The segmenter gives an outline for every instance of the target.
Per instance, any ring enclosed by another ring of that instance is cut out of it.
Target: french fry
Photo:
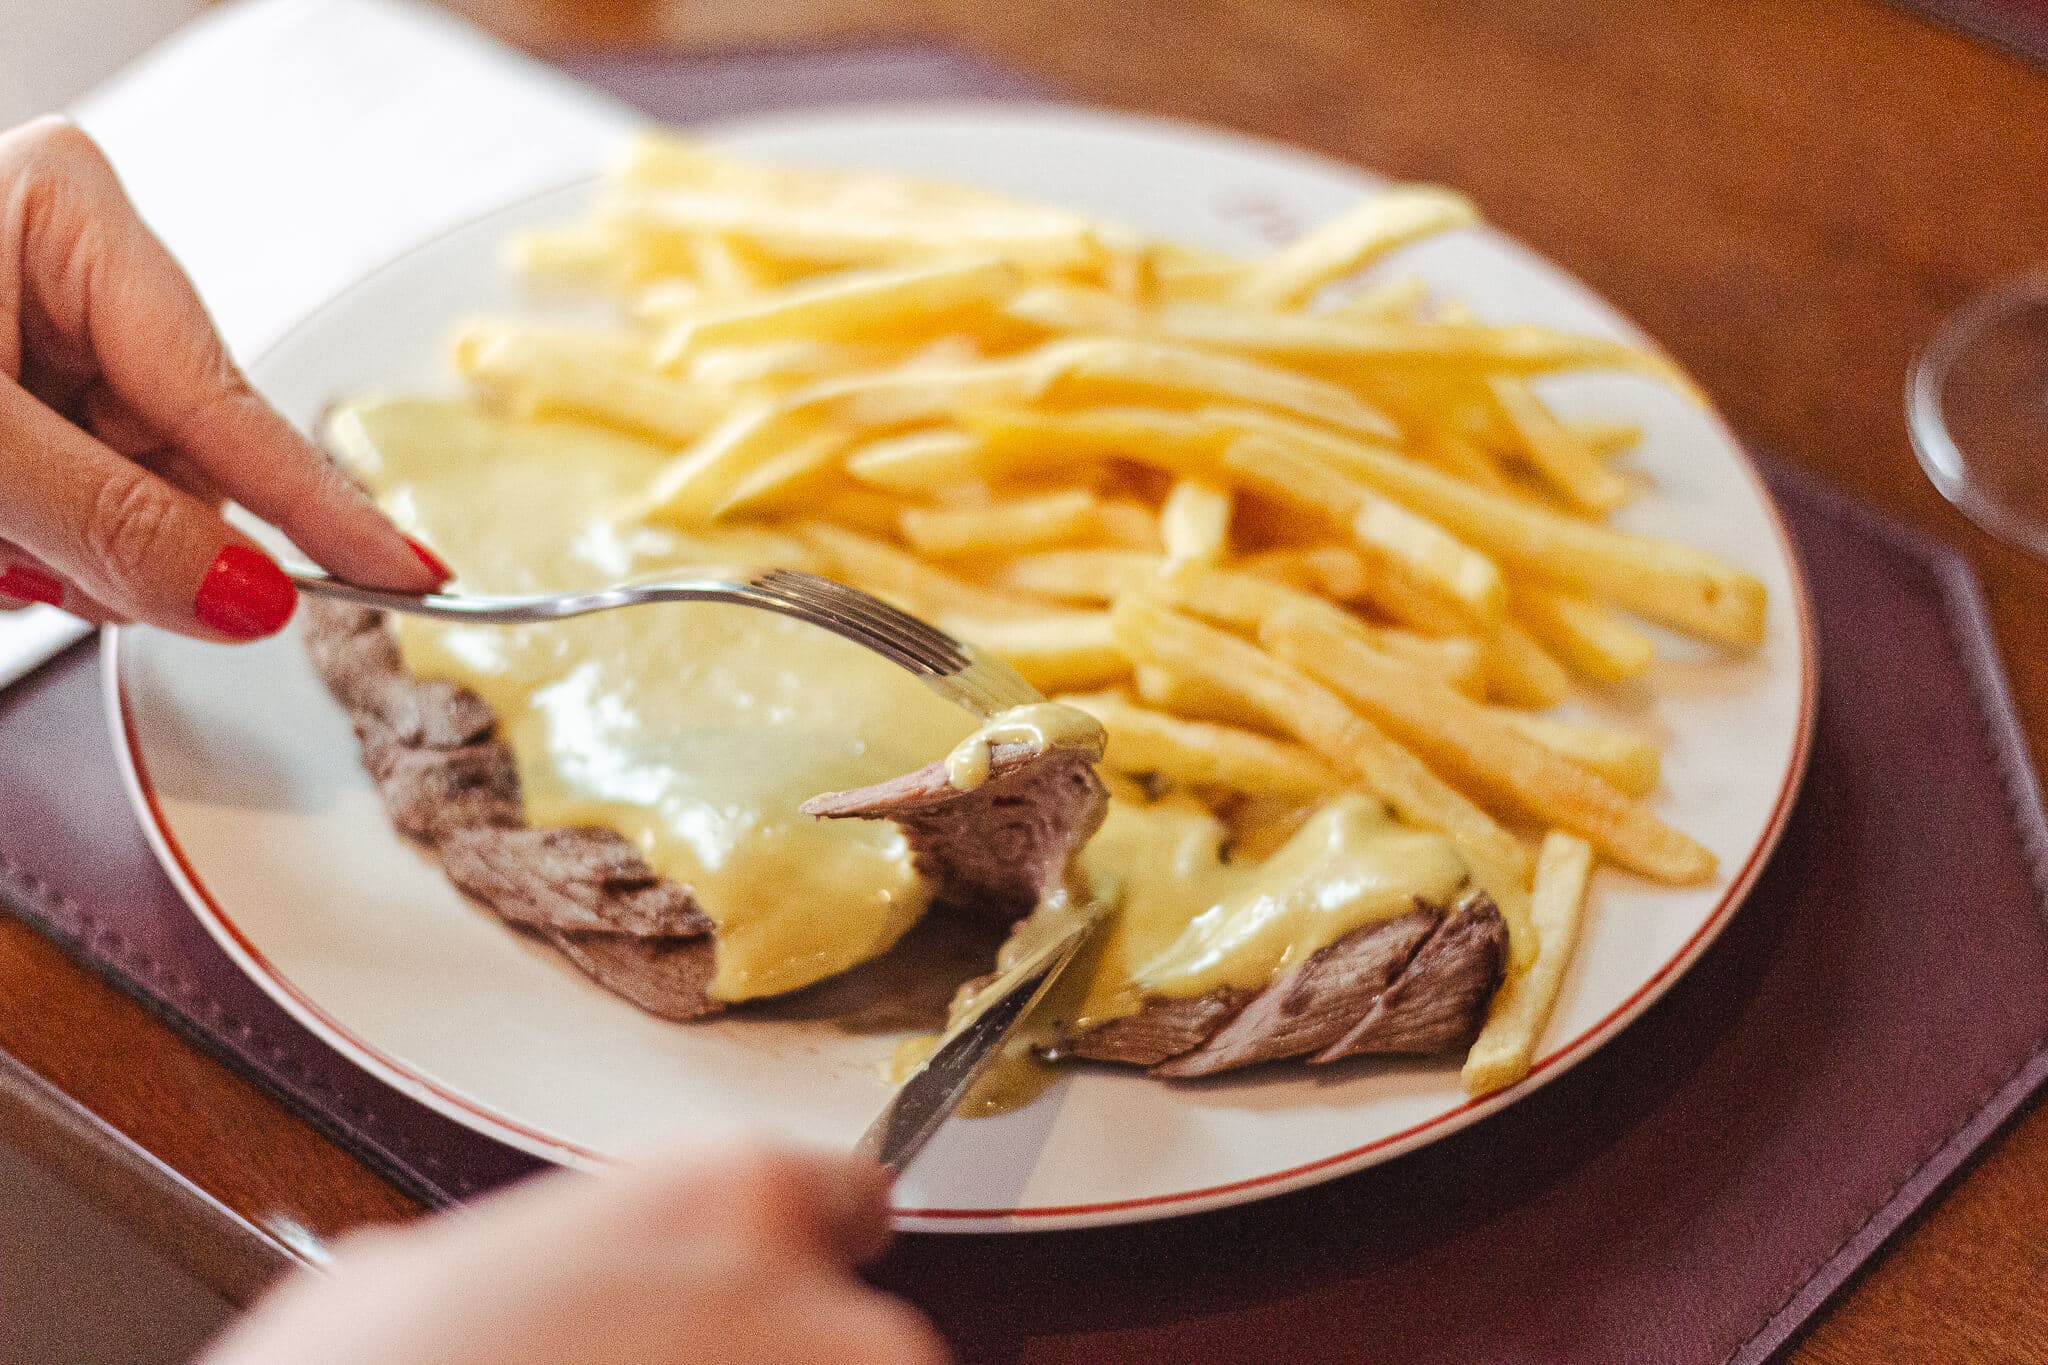
[[[1069,601],[1106,603],[1117,597],[1155,587],[1165,564],[1160,555],[1134,550],[1092,548],[1048,551],[1009,559],[991,574],[990,582],[1001,589]]]
[[[1421,278],[1402,276],[1369,284],[1335,304],[1329,311],[1341,317],[1355,317],[1375,321],[1411,321],[1428,297],[1428,286]]]
[[[1098,533],[1103,545],[1151,553],[1161,553],[1165,548],[1158,517],[1151,508],[1136,500],[1125,498],[1105,498],[1098,509]]]
[[[456,370],[468,381],[516,414],[532,417],[567,416],[666,441],[689,441],[717,421],[722,405],[713,395],[645,368],[626,344],[592,344],[584,335],[566,330],[516,324],[474,323],[460,330],[451,349]]]
[[[789,167],[749,161],[718,153],[700,142],[663,130],[646,129],[633,137],[610,169],[610,179],[621,185],[646,189],[684,189],[745,199],[931,214],[1007,212],[1027,207],[1018,201],[968,185],[871,172],[838,171],[812,167]]]
[[[793,340],[756,344],[708,347],[694,352],[679,373],[690,382],[706,390],[732,393],[748,387],[767,386],[782,388],[860,370],[882,370],[900,363],[906,358],[902,347]]]
[[[1619,618],[1612,610],[1580,596],[1536,586],[1517,587],[1513,594],[1514,614],[1536,639],[1573,671],[1595,682],[1612,683],[1641,676],[1655,660],[1655,642]]]
[[[1549,511],[1510,496],[1474,487],[1427,466],[1358,442],[1322,439],[1296,434],[1295,440],[1324,461],[1449,531],[1507,566],[1536,578],[1622,606],[1701,638],[1743,647],[1760,642],[1764,628],[1765,591],[1760,581],[1718,557],[1684,545],[1638,536]]]
[[[1075,337],[1054,341],[1026,355],[1046,378],[1046,391],[1087,393],[1137,391],[1174,394],[1189,402],[1226,402],[1267,409],[1346,433],[1378,439],[1399,439],[1399,429],[1385,416],[1341,386],[1287,368],[1166,341],[1108,337]]]
[[[1118,600],[1109,613],[1116,641],[1134,661],[1193,676],[1211,688],[1236,698],[1245,710],[1288,732],[1362,783],[1408,823],[1445,832],[1481,851],[1488,861],[1519,876],[1527,875],[1529,856],[1514,836],[1436,775],[1413,754],[1355,712],[1324,686],[1247,642],[1138,596]]]
[[[1097,687],[1122,681],[1131,675],[1131,662],[1113,636],[1107,612],[1057,612],[992,617],[943,612],[935,613],[938,623],[949,632],[1003,659],[1037,689],[1048,692]]]
[[[845,272],[805,279],[775,291],[749,293],[723,305],[703,308],[674,319],[656,354],[657,363],[668,369],[682,365],[693,352],[709,346],[782,340],[831,341],[900,334],[909,329],[923,334],[945,325],[950,316],[966,306],[987,303],[1016,288],[1020,276],[1016,268],[998,258]]]
[[[1562,702],[1569,695],[1571,683],[1565,667],[1515,621],[1499,621],[1492,632],[1480,638],[1482,666],[1489,695],[1516,707],[1544,710]]]
[[[788,504],[796,497],[827,482],[838,473],[839,458],[846,445],[846,436],[838,431],[823,428],[799,437],[777,452],[767,456],[740,477],[714,505],[711,515],[713,520]]]
[[[506,265],[531,285],[550,288],[595,288],[617,293],[629,293],[656,279],[672,278],[689,267],[687,257],[678,251],[652,252],[643,249],[630,235],[588,223],[524,233],[510,240],[504,251]]]
[[[957,415],[963,427],[978,437],[987,454],[984,468],[992,474],[1015,477],[1054,472],[1105,457],[1117,457],[1179,474],[1201,474],[1213,468],[1231,434],[1224,426],[1198,416],[1156,408],[1097,406],[1067,412],[1017,407],[968,407]]]
[[[973,255],[1005,259],[1023,268],[1050,271],[1100,269],[1110,253],[1088,221],[1059,211],[1023,208],[935,215],[886,206],[878,208],[763,201],[689,189],[623,191],[603,209],[604,219],[638,231],[697,239],[708,235],[725,238],[774,258],[820,266],[853,266]]]
[[[1251,266],[1235,293],[1239,300],[1276,308],[1302,303],[1328,283],[1362,269],[1398,247],[1439,232],[1476,223],[1479,216],[1469,200],[1448,190],[1414,185],[1385,192],[1309,232],[1284,249]]]
[[[1565,426],[1599,458],[1610,459],[1636,445],[1643,435],[1641,425],[1634,423],[1584,418],[1567,420]]]
[[[1599,776],[1633,799],[1644,799],[1655,791],[1661,779],[1661,758],[1657,747],[1648,740],[1609,728],[1566,721],[1547,715],[1502,707],[1493,710],[1502,721]]]
[[[1054,699],[1090,714],[1102,723],[1109,738],[1104,762],[1117,771],[1156,774],[1183,786],[1219,788],[1254,794],[1307,799],[1332,793],[1345,785],[1342,776],[1312,750],[1237,727],[1184,719],[1137,705],[1113,693],[1067,694]]]
[[[747,295],[772,285],[776,277],[765,261],[722,233],[711,232],[689,236],[678,244],[681,252],[688,257],[696,281],[706,299],[734,298]],[[643,233],[643,240],[649,243],[662,242],[660,235]]]
[[[1158,525],[1165,546],[1167,571],[1189,564],[1215,564],[1227,550],[1232,506],[1231,493],[1197,478],[1183,478],[1175,483],[1161,508]]]
[[[789,528],[792,533],[823,556],[833,567],[833,576],[903,605],[914,613],[927,616],[999,620],[1045,615],[1042,604],[987,590],[922,562],[911,554],[874,538],[825,521],[808,521]]]
[[[1554,830],[1547,835],[1539,851],[1529,918],[1537,943],[1535,958],[1526,969],[1510,975],[1490,1004],[1487,1021],[1466,1057],[1460,1076],[1467,1093],[1475,1097],[1501,1090],[1528,1075],[1536,1045],[1549,1020],[1580,932],[1593,860],[1591,847],[1584,841]]]
[[[928,489],[973,482],[985,476],[984,446],[978,435],[951,428],[935,428],[879,438],[862,443],[848,454],[843,465],[850,476],[876,487],[912,496]]]
[[[1069,489],[1034,497],[1018,498],[977,507],[905,508],[899,522],[903,538],[918,552],[943,559],[1006,553],[1072,543],[1085,539],[1098,525],[1099,499],[1087,490]]]
[[[1469,626],[1484,627],[1499,619],[1505,607],[1505,583],[1496,565],[1446,532],[1353,479],[1346,478],[1313,454],[1272,436],[1257,434],[1242,437],[1225,449],[1224,466],[1232,475],[1263,494],[1299,505],[1347,527],[1360,548]]]
[[[1214,722],[1281,736],[1288,733],[1262,716],[1247,714],[1243,705],[1234,695],[1211,686],[1199,679],[1162,668],[1140,664],[1133,669],[1132,689],[1140,701],[1157,710],[1188,719]]]
[[[1593,514],[1607,513],[1629,500],[1630,485],[1605,464],[1590,447],[1552,414],[1529,386],[1519,379],[1496,377],[1488,387],[1501,415],[1516,435],[1520,451],[1550,487],[1576,509]]]
[[[1259,639],[1281,658],[1336,690],[1429,759],[1530,815],[1585,837],[1606,857],[1644,875],[1674,885],[1700,884],[1714,876],[1715,858],[1709,850],[1655,818],[1602,779],[1566,759],[1456,691],[1394,666],[1379,652],[1363,646],[1338,625],[1334,608],[1294,609],[1267,618]]]
[[[943,415],[962,403],[1012,395],[1033,382],[1029,374],[1014,364],[990,363],[940,367],[916,365],[819,381],[778,398],[737,406],[729,419],[681,454],[654,479],[641,514],[683,525],[698,524],[712,517],[730,491],[761,460],[829,419],[850,438],[865,430],[884,430]]]

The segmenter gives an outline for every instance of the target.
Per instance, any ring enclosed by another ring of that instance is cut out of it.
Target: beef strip
[[[625,838],[610,829],[586,827],[548,829],[475,827],[445,834],[437,845],[446,873],[460,888],[514,923],[536,928],[641,938],[698,937],[712,932],[713,924],[681,885],[657,876]]]
[[[514,756],[496,734],[497,718],[480,696],[452,683],[411,677],[381,612],[324,600],[305,602],[306,645],[317,672],[351,717],[368,770],[396,827],[434,845],[452,882],[516,927],[538,934],[604,987],[661,1017],[692,1020],[722,1008],[709,991],[715,970],[715,929],[687,887],[657,875],[624,837],[600,827],[533,829],[525,819]],[[1085,756],[1058,749],[1035,756],[1019,745],[997,747],[989,781],[971,793],[950,788],[941,763],[860,791],[820,798],[813,813],[840,817],[893,818],[906,830],[919,871],[932,882],[937,903],[1007,924],[1030,909],[1100,823],[1107,797]]]
[[[950,785],[943,761],[869,787],[815,797],[800,807],[805,813],[826,818],[892,819],[910,838],[917,870],[933,885],[935,900],[952,912],[1006,926],[1035,909],[1045,891],[1064,882],[1075,854],[1099,828],[1106,810],[1107,792],[1094,770],[1091,752],[1055,747],[1041,752],[1025,744],[993,745],[989,775],[981,785],[965,792]]]
[[[1484,1025],[1488,1005],[1505,977],[1508,942],[1506,926],[1492,900],[1481,894],[1465,898],[1418,950],[1401,977],[1385,989],[1350,1030],[1311,1059],[1321,1064],[1364,1053],[1430,1053],[1467,1048]]]
[[[1057,1055],[1151,1067],[1192,1051],[1229,1024],[1258,993],[1226,987],[1201,997],[1151,999],[1136,1013],[1090,1027],[1063,1040],[1051,1050]]]
[[[1436,1052],[1462,1048],[1476,1036],[1505,968],[1508,933],[1496,907],[1483,891],[1472,891],[1449,912],[1421,901],[1407,914],[1360,928],[1314,954],[1256,993],[1227,988],[1196,998],[1149,998],[1137,1012],[1060,1040],[1054,1052],[1145,1067],[1162,1077],[1197,1078],[1276,1059],[1306,1056],[1317,1063],[1363,1052]]]
[[[1210,1075],[1256,1063],[1314,1053],[1338,1040],[1402,973],[1417,950],[1442,920],[1441,911],[1425,906],[1393,919],[1360,927],[1302,960],[1199,1046],[1154,1067],[1155,1074],[1184,1078]]]
[[[513,925],[543,937],[598,983],[654,1014],[675,1019],[698,1018],[722,1007],[709,993],[715,967],[711,922],[683,886],[658,876],[621,835],[601,828],[532,829],[525,822],[514,756],[496,736],[496,717],[480,696],[455,684],[409,676],[382,615],[374,610],[314,599],[305,604],[307,647],[317,672],[350,715],[370,774],[396,827],[434,845],[452,882]]]

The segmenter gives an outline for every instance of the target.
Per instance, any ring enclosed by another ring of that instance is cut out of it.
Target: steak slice
[[[657,876],[625,838],[611,829],[583,827],[550,829],[474,827],[447,832],[437,844],[445,871],[461,889],[517,925],[572,933],[624,935],[640,938],[699,938],[711,932],[714,925],[680,884]]]
[[[1480,893],[1466,897],[1418,950],[1401,977],[1385,989],[1350,1030],[1311,1060],[1324,1063],[1363,1053],[1429,1053],[1468,1047],[1484,1025],[1488,1005],[1505,977],[1508,943],[1506,925],[1492,900]]]
[[[600,985],[655,1016],[681,1021],[694,1020],[721,1010],[723,1003],[710,995],[709,988],[715,973],[715,940],[709,932],[693,937],[661,937],[637,938],[616,934],[545,931],[542,935],[580,969]]]
[[[1099,1024],[1061,1041],[1054,1050],[1058,1055],[1152,1067],[1192,1051],[1229,1024],[1258,994],[1226,987],[1202,996],[1185,998],[1154,998],[1136,1013]]]
[[[1307,957],[1252,1000],[1250,1004],[1199,1046],[1153,1068],[1156,1075],[1188,1078],[1210,1075],[1261,1062],[1316,1052],[1339,1040],[1400,976],[1444,915],[1433,907],[1422,907],[1393,919],[1362,926]]]
[[[525,821],[514,755],[496,735],[497,717],[479,695],[450,682],[418,679],[408,674],[382,612],[320,599],[305,604],[307,648],[316,670],[350,716],[369,772],[397,828],[434,845],[451,882],[517,928],[540,935],[598,983],[659,1017],[696,1019],[722,1008],[709,991],[716,967],[712,923],[683,886],[658,876],[624,837],[601,827],[533,829]]]
[[[656,874],[627,839],[608,829],[589,827],[534,829],[526,821],[514,756],[497,735],[497,717],[482,697],[453,683],[410,676],[381,611],[322,599],[304,602],[307,650],[317,672],[351,718],[369,772],[396,828],[434,846],[451,881],[516,928],[541,936],[599,984],[659,1017],[688,1020],[714,1013],[715,927],[687,887]],[[1100,824],[1107,797],[1084,754],[1058,748],[1036,756],[1024,745],[997,746],[989,781],[971,793],[947,786],[942,763],[856,792],[820,799],[826,815],[894,819],[906,830],[919,871],[931,881],[937,903],[1007,923],[1036,906],[1042,889],[1065,875],[1070,858]]]
[[[907,833],[917,869],[933,886],[935,900],[951,912],[1006,926],[1034,910],[1047,889],[1064,883],[1075,856],[1103,823],[1108,792],[1094,771],[1092,751],[1055,747],[1041,751],[1020,743],[993,745],[989,775],[980,786],[965,791],[951,785],[943,761],[868,787],[822,795],[803,803],[802,812],[824,818],[891,819]]]
[[[1052,1053],[1143,1066],[1158,1076],[1190,1080],[1277,1059],[1306,1056],[1316,1063],[1365,1052],[1434,1052],[1466,1047],[1484,1024],[1487,1008],[1505,973],[1507,927],[1489,896],[1474,889],[1449,911],[1419,900],[1413,911],[1353,931],[1304,960],[1262,991],[1228,988],[1193,998],[1152,997],[1135,1013],[1060,1039]]]

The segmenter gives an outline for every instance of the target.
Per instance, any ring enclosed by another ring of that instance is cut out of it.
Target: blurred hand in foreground
[[[204,1365],[414,1365],[634,1365],[808,1362],[921,1365],[947,1358],[940,1340],[914,1309],[860,1282],[851,1267],[876,1256],[887,1242],[887,1176],[871,1163],[772,1149],[733,1147],[666,1157],[659,1163],[601,1176],[551,1175],[408,1229],[358,1234],[340,1242],[330,1274],[300,1273],[271,1294],[205,1358]]]

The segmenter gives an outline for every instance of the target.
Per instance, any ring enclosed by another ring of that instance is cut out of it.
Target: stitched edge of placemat
[[[378,1135],[389,1130],[381,1117],[338,1091],[294,1056],[292,1046],[325,1046],[310,1034],[283,1044],[203,992],[194,982],[129,944],[126,936],[60,888],[20,867],[9,855],[0,850],[0,893],[16,916],[37,929],[72,960],[130,997],[200,1050],[225,1065],[409,1197],[433,1208],[447,1207],[480,1190],[475,1181],[449,1168],[443,1159],[429,1150],[417,1164],[396,1154]],[[57,656],[97,646],[97,634]]]
[[[2026,15],[2013,0],[1889,0],[1893,7],[1926,22],[2000,49],[2008,56],[2037,68],[2048,67],[2048,18]]]
[[[1973,568],[1958,551],[1790,465],[1771,462],[1771,483],[1788,486],[1807,508],[1917,564],[1933,582],[1953,644],[1971,682],[1978,735],[2000,779],[2040,914],[2048,923],[2048,813],[1991,623],[1987,602]],[[1911,1224],[1943,1189],[1966,1174],[2000,1130],[2048,1084],[2048,1027],[2044,1027],[2028,1059],[2004,1080],[1989,1087],[1966,1110],[1961,1123],[1908,1167],[1889,1193],[1833,1252],[1823,1257],[1748,1339],[1727,1357],[1729,1365],[1757,1365],[1791,1346],[1813,1323],[1817,1314],[1871,1264],[1874,1256]]]

